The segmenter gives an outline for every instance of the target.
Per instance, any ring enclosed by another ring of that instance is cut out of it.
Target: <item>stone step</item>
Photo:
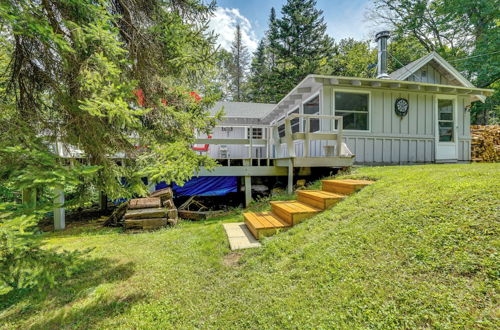
[[[325,191],[321,190],[299,190],[295,193],[297,193],[297,200],[301,202],[322,210],[328,209],[340,201],[345,198],[345,195],[338,194]]]
[[[297,201],[270,201],[272,212],[280,218],[285,221],[291,226],[295,225],[299,223],[303,220],[311,217],[320,212],[321,210],[305,203]]]
[[[248,212],[243,214],[245,219],[245,223],[250,231],[256,239],[266,236],[270,236],[274,234],[279,230],[286,229],[291,225],[284,221],[274,214],[270,212]]]
[[[322,180],[322,190],[333,193],[347,195],[351,194],[373,183],[373,181],[361,180],[345,179],[343,180]]]

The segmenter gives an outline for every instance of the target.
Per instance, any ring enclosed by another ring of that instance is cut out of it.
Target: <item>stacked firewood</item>
[[[500,125],[472,125],[471,128],[472,141],[471,145],[472,161],[477,162],[500,162]]]
[[[173,202],[173,194],[171,188],[166,188],[153,192],[149,197],[133,199],[120,205],[106,221],[104,225],[113,226],[123,226],[127,229],[155,229],[171,225],[176,225],[178,221],[178,213]]]

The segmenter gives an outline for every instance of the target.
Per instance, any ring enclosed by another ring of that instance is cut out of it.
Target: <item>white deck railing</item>
[[[335,156],[351,156],[350,152],[342,141],[343,137],[343,116],[323,115],[293,114],[274,125],[221,125],[216,127],[227,127],[227,126],[248,128],[251,134],[253,128],[262,128],[264,138],[260,139],[244,138],[198,138],[195,144],[224,145],[240,145],[249,148],[243,157],[236,157],[239,159],[252,159],[256,158],[265,159],[291,158],[298,157],[295,148],[297,141],[303,141],[303,151],[301,157],[318,157],[319,155],[311,155],[310,148],[310,142],[319,140],[328,141],[335,141],[335,145],[325,145],[325,147],[331,147],[335,149]],[[321,121],[320,127],[327,128],[322,131],[311,132],[311,120],[314,119]],[[265,147],[265,157],[253,157],[253,147]],[[296,133],[292,131],[292,122],[294,119],[303,120],[302,125],[299,121],[299,129]],[[284,124],[285,128],[284,136],[279,137],[279,127]],[[237,159],[232,157],[226,157],[229,159]],[[274,152],[271,151],[274,145]],[[329,154],[325,156],[333,156]]]

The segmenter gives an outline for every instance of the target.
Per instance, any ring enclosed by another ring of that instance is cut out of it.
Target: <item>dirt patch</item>
[[[236,267],[239,265],[239,261],[243,254],[241,253],[234,252],[227,255],[223,258],[223,263],[225,266],[232,267]]]

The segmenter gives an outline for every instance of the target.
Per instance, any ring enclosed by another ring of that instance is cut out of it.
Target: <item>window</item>
[[[318,115],[320,113],[319,104],[319,95],[309,101],[305,103],[304,102],[303,108],[304,114],[314,115]],[[310,120],[310,132],[314,132],[319,131],[319,119],[317,118],[313,118],[311,119]],[[304,119],[304,131],[305,129],[305,123],[306,121]]]
[[[285,125],[284,123],[278,126],[278,133],[280,138],[281,138],[285,136]]]
[[[252,128],[252,132],[250,132],[250,128],[247,129],[247,134],[248,138],[255,139],[261,139],[265,138],[264,135],[264,131],[262,127],[258,127],[256,128]]]
[[[296,133],[299,132],[300,128],[299,123],[300,125],[299,118],[295,118],[291,120],[291,127],[292,133]],[[299,112],[299,108],[296,109],[289,113],[289,115],[296,114],[300,113]]]
[[[335,92],[335,115],[343,117],[343,128],[347,130],[368,130],[368,117],[369,113],[368,109],[369,99],[369,95],[367,94],[340,92]]]
[[[454,131],[453,104],[453,100],[438,100],[438,116],[439,138],[439,142],[454,142]]]

